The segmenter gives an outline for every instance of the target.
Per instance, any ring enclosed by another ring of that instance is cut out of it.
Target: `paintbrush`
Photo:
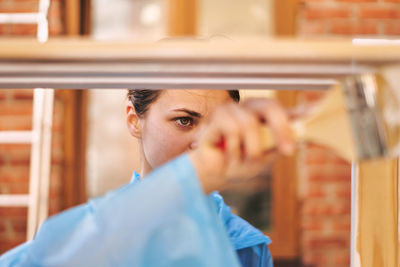
[[[389,129],[385,120],[382,116],[382,96],[386,94],[385,98],[388,98],[387,94],[392,91],[382,77],[369,74],[363,74],[346,77],[338,84],[328,91],[326,95],[317,105],[316,109],[310,115],[298,120],[292,122],[293,133],[296,141],[318,144],[330,148],[347,161],[351,161],[388,156],[390,150],[388,146],[393,147],[399,143],[398,129]],[[262,127],[263,144],[262,145],[265,150],[269,150],[276,144],[271,130],[267,127]],[[400,104],[396,103],[392,109],[398,112],[400,109]],[[223,141],[220,141],[218,145],[221,148],[225,147]]]

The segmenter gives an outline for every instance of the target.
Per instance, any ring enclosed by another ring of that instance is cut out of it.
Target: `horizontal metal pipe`
[[[200,89],[204,88],[223,89],[231,89],[235,88],[242,89],[295,89],[299,90],[316,89],[326,89],[335,84],[337,80],[317,78],[312,79],[294,78],[251,78],[221,77],[217,78],[197,77],[125,77],[116,76],[118,77],[17,77],[19,78],[0,77],[0,88],[26,88],[41,87],[59,89],[69,89],[73,88],[80,89],[103,88],[136,88],[159,89]]]

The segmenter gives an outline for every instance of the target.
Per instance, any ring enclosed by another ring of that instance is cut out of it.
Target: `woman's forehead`
[[[164,106],[166,104],[170,106],[179,105],[186,105],[200,107],[204,106],[205,107],[209,107],[222,104],[230,100],[231,100],[228,91],[224,90],[212,90],[208,89],[198,90],[173,89],[169,90],[165,90],[160,96],[160,102],[163,102]]]

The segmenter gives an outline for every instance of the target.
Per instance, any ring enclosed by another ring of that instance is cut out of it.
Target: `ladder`
[[[31,144],[29,183],[29,194],[0,194],[0,207],[28,207],[27,228],[27,240],[33,239],[35,232],[41,224],[48,216],[49,191],[51,154],[51,145],[54,93],[54,89],[35,88],[33,96],[32,130],[28,131],[0,131],[0,143],[7,144]],[[50,0],[39,0],[39,5],[38,12],[34,13],[0,13],[0,23],[15,24],[37,24],[37,34],[36,39],[41,43],[48,41],[48,22],[47,17]]]

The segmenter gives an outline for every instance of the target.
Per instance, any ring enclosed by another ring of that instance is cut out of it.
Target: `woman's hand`
[[[275,138],[277,150],[284,154],[291,154],[294,149],[294,142],[288,118],[285,112],[276,101],[268,99],[250,99],[241,104],[231,103],[220,107],[214,112],[199,141],[197,148],[189,153],[204,190],[206,194],[222,188],[228,183],[237,180],[243,180],[253,177],[262,171],[271,161],[271,155],[270,151],[264,151],[262,144],[262,138],[260,134],[260,129],[265,123],[270,128]],[[218,144],[223,140],[224,146],[223,150]]]

